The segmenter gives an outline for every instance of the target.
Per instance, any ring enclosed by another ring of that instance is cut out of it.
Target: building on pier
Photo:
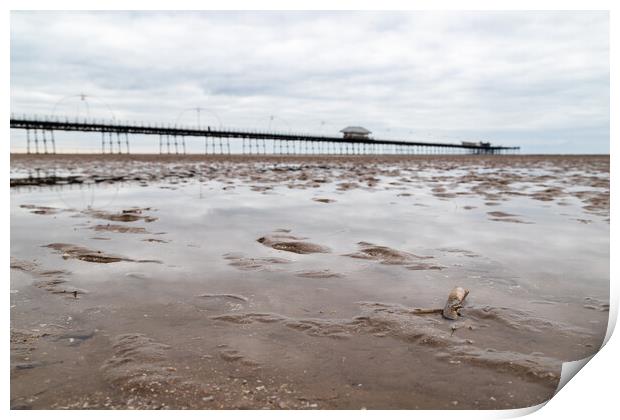
[[[491,147],[491,143],[489,142],[481,142],[483,141],[477,142],[463,141],[460,143],[464,146],[474,147],[485,148],[489,148]]]
[[[343,133],[343,139],[369,139],[369,136],[372,132],[360,126],[349,126],[344,128],[339,132]]]

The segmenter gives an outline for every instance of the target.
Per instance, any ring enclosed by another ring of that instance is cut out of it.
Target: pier
[[[56,154],[56,132],[92,132],[101,133],[101,153],[130,154],[130,135],[148,135],[158,137],[158,153],[163,154],[187,154],[187,138],[204,140],[204,154],[231,154],[231,142],[240,142],[241,154],[273,154],[278,155],[297,154],[330,154],[339,155],[362,154],[471,154],[485,155],[514,154],[521,149],[517,146],[496,146],[486,142],[467,142],[455,143],[412,141],[399,139],[350,138],[289,132],[226,129],[209,127],[186,127],[168,124],[136,123],[116,121],[100,121],[92,119],[73,119],[58,117],[34,116],[11,116],[10,129],[26,130],[27,154]]]

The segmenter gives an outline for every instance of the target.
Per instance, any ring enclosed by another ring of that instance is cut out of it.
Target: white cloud
[[[342,126],[359,123],[373,130],[376,136],[459,139],[478,137],[505,144],[521,143],[527,152],[609,152],[609,29],[607,12],[281,12],[214,12],[144,13],[13,12],[11,18],[11,111],[49,113],[64,96],[85,92],[109,104],[119,118],[174,122],[185,108],[200,106],[207,108],[205,120],[214,112],[230,127],[268,126],[270,115],[277,115],[281,128],[315,131],[324,124],[335,133]],[[80,100],[67,99],[56,106],[59,113],[77,113]],[[93,100],[91,112],[100,118],[110,116],[106,108]],[[188,111],[181,115],[182,122],[191,122],[195,115]]]

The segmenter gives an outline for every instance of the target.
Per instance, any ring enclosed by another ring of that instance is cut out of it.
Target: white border
[[[4,30],[2,74],[7,88],[5,92],[10,92],[10,10],[202,10],[206,9],[217,10],[401,10],[610,10],[611,52],[611,116],[617,114],[618,107],[617,78],[617,46],[614,42],[618,34],[616,27],[618,8],[612,1],[595,0],[585,1],[547,1],[541,0],[501,1],[480,0],[464,2],[439,0],[434,2],[384,0],[380,2],[362,1],[256,1],[243,0],[217,1],[178,0],[174,2],[155,0],[149,2],[147,9],[138,1],[108,1],[94,0],[87,3],[78,1],[56,1],[52,3],[40,1],[7,1],[2,20]],[[611,293],[610,327],[606,338],[607,344],[578,375],[577,379],[571,381],[541,410],[536,411],[541,406],[528,409],[500,411],[431,411],[392,411],[385,413],[381,411],[353,412],[294,412],[295,416],[305,417],[328,416],[368,416],[377,418],[386,415],[397,417],[478,419],[514,417],[534,412],[530,418],[545,419],[559,417],[565,419],[607,417],[616,411],[618,364],[615,356],[619,353],[620,346],[617,337],[610,336],[617,317],[618,302],[617,269],[612,257],[610,271]],[[5,410],[9,411],[9,327],[9,293],[5,294],[4,326],[2,332],[5,380],[1,384]],[[231,418],[248,417],[257,418],[289,416],[291,412],[192,412],[182,413],[187,417],[216,416],[220,418]],[[10,131],[7,117],[10,113],[10,96],[6,95],[2,106],[5,138],[1,141],[3,173],[8,179],[9,170],[9,143]],[[57,418],[92,416],[96,417],[109,416],[106,412],[13,412],[9,415],[18,418],[37,416]],[[2,244],[2,254],[5,262],[10,259],[9,243],[10,219],[7,204],[2,206],[4,240]],[[617,121],[612,118],[610,146],[612,161],[612,174],[616,171],[615,154],[617,150]],[[178,413],[126,412],[112,414],[135,417],[176,416]],[[612,221],[611,226],[611,256],[617,248],[617,229]],[[611,218],[615,221],[616,195],[612,181],[611,207],[612,211]],[[3,203],[9,203],[8,181],[5,177],[5,199]],[[5,269],[8,275],[8,264]]]

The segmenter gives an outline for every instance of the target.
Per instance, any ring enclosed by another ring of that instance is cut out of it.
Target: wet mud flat
[[[593,156],[387,156],[383,157],[163,156],[12,156],[11,163],[11,408],[15,409],[117,408],[280,409],[378,408],[423,409],[495,409],[527,407],[550,399],[558,385],[562,362],[585,358],[599,349],[606,330],[609,306],[609,158]],[[470,291],[454,320],[443,318],[441,310],[455,285]]]

